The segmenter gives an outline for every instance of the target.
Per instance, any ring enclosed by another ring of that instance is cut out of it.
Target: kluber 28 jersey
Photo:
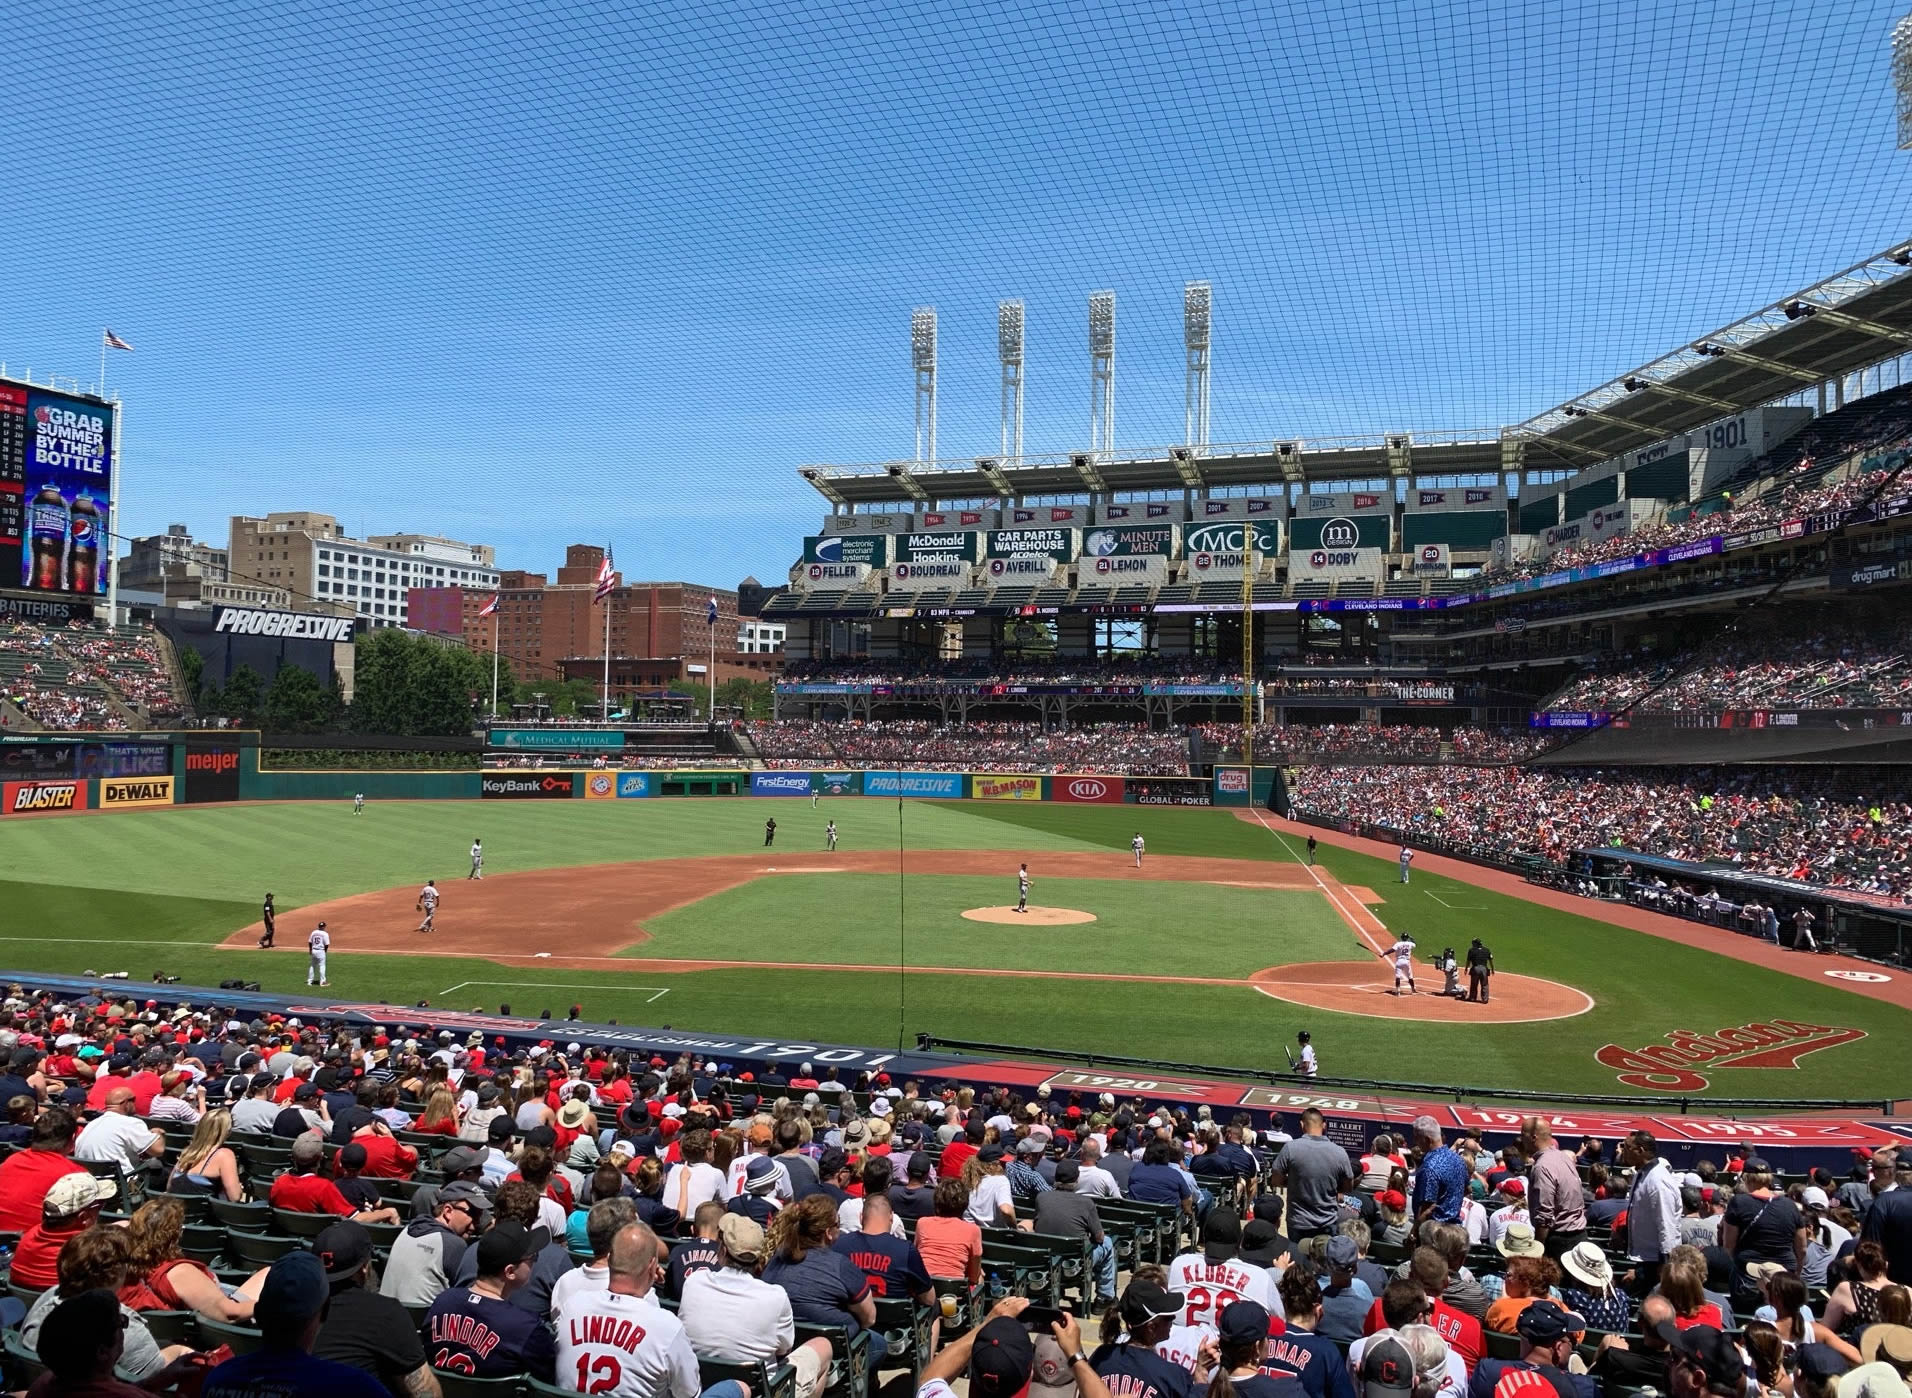
[[[1177,1324],[1200,1327],[1208,1333],[1215,1333],[1219,1311],[1238,1300],[1252,1300],[1262,1305],[1273,1317],[1284,1315],[1273,1275],[1265,1269],[1237,1261],[1211,1262],[1201,1252],[1179,1255],[1168,1267],[1168,1290],[1185,1295],[1185,1305]]]

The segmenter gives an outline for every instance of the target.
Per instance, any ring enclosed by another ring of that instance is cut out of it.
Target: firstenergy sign
[[[352,641],[355,617],[323,615],[250,608],[222,607],[217,614],[214,629],[217,633],[311,640],[334,643]]]

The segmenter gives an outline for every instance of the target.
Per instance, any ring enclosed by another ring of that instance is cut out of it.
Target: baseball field
[[[1386,851],[1322,845],[1316,869],[1302,861],[1303,834],[1251,811],[976,802],[746,799],[478,802],[281,803],[0,821],[0,965],[13,971],[166,973],[200,985],[242,977],[272,992],[298,993],[307,975],[306,935],[321,917],[328,923],[332,998],[563,1015],[575,1003],[587,1019],[889,1047],[918,1033],[1266,1070],[1283,1067],[1298,1028],[1311,1031],[1325,1074],[1563,1093],[1800,1098],[1893,1095],[1912,1069],[1912,1019],[1901,978],[1853,981],[1853,963],[1790,954],[1732,935],[1522,887],[1508,878],[1424,857],[1404,888]],[[1432,954],[1485,939],[1500,970],[1485,1007],[1441,999]],[[1395,996],[1381,950],[1405,932],[1415,939],[1419,996]],[[430,877],[443,890],[434,931],[418,933],[417,890]],[[277,947],[258,950],[260,900],[277,895]],[[1015,913],[1017,866],[1030,865],[1030,912]],[[484,880],[468,880],[468,847],[483,837]],[[1129,845],[1139,829],[1148,851],[1138,870]],[[836,852],[823,847],[828,820],[841,835]]]

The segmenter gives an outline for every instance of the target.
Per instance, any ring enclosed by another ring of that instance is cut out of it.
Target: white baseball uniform
[[[1222,1309],[1238,1300],[1252,1300],[1262,1305],[1273,1317],[1285,1315],[1272,1272],[1235,1260],[1211,1262],[1200,1252],[1179,1255],[1168,1267],[1167,1289],[1185,1295],[1184,1309],[1177,1324],[1198,1327],[1211,1336],[1217,1334],[1217,1317]]]
[[[1414,854],[1410,848],[1403,846],[1399,852],[1400,882],[1405,885],[1409,883],[1409,873]]]
[[[327,954],[330,943],[329,933],[324,928],[315,928],[308,936],[309,962],[307,985],[327,985]]]
[[[357,793],[354,797],[354,814],[362,813],[365,799],[363,793]]]
[[[1397,987],[1402,980],[1412,981],[1412,956],[1416,945],[1411,939],[1403,937],[1391,946],[1388,953],[1393,962],[1394,974]]]
[[[1131,841],[1136,867],[1142,867],[1145,844],[1143,837],[1138,833]]]
[[[1318,1074],[1318,1064],[1316,1054],[1312,1044],[1303,1044],[1300,1050],[1297,1067],[1298,1071],[1302,1076],[1313,1077]]]
[[[470,850],[471,867],[468,879],[482,879],[482,871],[483,855],[481,842],[475,840]]]
[[[576,1385],[579,1391],[616,1398],[696,1398],[702,1389],[697,1358],[679,1318],[659,1305],[655,1299],[600,1290],[574,1292],[556,1317],[558,1351],[557,1373],[567,1386]]]
[[[1026,911],[1030,881],[1026,870],[1020,870],[1018,876],[1019,896],[1018,911]]]
[[[828,849],[833,851],[837,847],[838,835],[837,830],[833,821],[826,824],[826,844]]]
[[[420,890],[417,902],[425,914],[418,930],[431,930],[440,895],[438,890],[429,883]]]

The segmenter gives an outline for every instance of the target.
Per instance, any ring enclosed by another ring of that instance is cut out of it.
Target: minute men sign
[[[353,640],[355,617],[226,606],[219,609],[213,630],[219,633],[251,635],[342,643]]]

